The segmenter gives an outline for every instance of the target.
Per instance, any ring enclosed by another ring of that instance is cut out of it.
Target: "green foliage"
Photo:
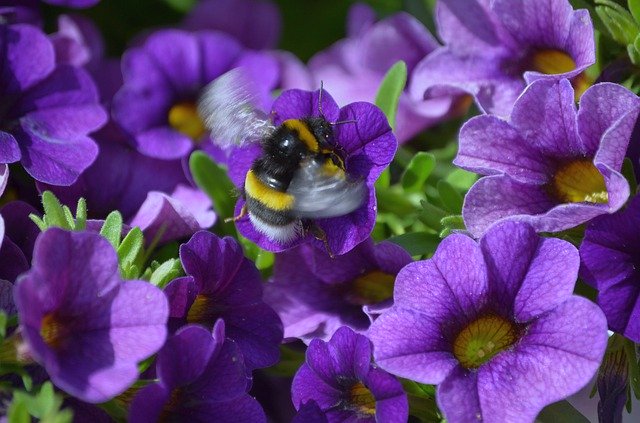
[[[22,391],[14,391],[13,398],[8,410],[7,416],[10,423],[27,422],[31,422],[31,416],[44,423],[71,423],[73,416],[71,409],[61,409],[63,400],[61,395],[55,393],[51,382],[45,382],[35,394]]]
[[[570,423],[589,423],[589,420],[567,401],[563,400],[552,404],[544,408],[537,417],[536,421],[542,423],[553,423],[557,422]]]
[[[120,242],[122,232],[123,228],[123,220],[121,214],[117,211],[112,211],[106,218],[101,228],[100,233],[103,237],[107,239],[114,249],[118,249]]]
[[[180,12],[188,12],[197,2],[197,0],[164,0],[165,4],[166,3],[174,9]]]
[[[407,78],[407,65],[402,61],[398,61],[388,70],[379,88],[376,96],[375,103],[385,114],[390,125],[394,130],[396,117],[400,96],[404,89]]]
[[[417,192],[422,190],[426,181],[435,167],[436,163],[435,155],[427,152],[418,152],[411,160],[402,175],[401,182],[403,188],[405,192]]]
[[[148,279],[152,284],[157,286],[162,289],[172,280],[184,274],[180,260],[176,258],[170,259],[160,264],[156,262],[152,263],[149,269],[150,273]]]
[[[29,217],[38,227],[42,232],[51,227],[58,227],[63,229],[80,231],[86,229],[87,209],[86,202],[83,197],[78,201],[76,209],[76,216],[75,219],[70,209],[66,206],[62,205],[55,195],[50,191],[43,192],[41,200],[43,205],[44,215],[40,217],[34,214],[30,214]]]

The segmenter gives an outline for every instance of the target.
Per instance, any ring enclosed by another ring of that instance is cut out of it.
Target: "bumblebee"
[[[198,108],[206,127],[210,129],[212,140],[222,147],[257,142],[261,144],[262,154],[253,163],[245,178],[243,193],[246,202],[241,213],[232,220],[237,220],[247,214],[255,229],[271,240],[282,243],[288,243],[310,230],[327,245],[322,231],[312,223],[313,219],[343,216],[357,209],[364,202],[366,187],[363,181],[350,178],[334,138],[333,125],[355,121],[330,122],[323,116],[321,108],[321,87],[318,105],[320,116],[286,120],[277,127],[253,105],[258,102],[240,68],[236,68],[219,77],[206,87],[200,99]]]

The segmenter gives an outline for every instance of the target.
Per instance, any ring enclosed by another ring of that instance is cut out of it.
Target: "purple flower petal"
[[[21,160],[21,155],[20,148],[17,141],[14,136],[4,131],[0,131],[0,162],[5,163],[11,163]]]

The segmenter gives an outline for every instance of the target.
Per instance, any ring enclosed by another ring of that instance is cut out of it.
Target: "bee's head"
[[[333,133],[333,129],[331,123],[327,121],[324,117],[309,117],[307,121],[308,126],[320,145],[329,146],[333,146],[334,142]]]

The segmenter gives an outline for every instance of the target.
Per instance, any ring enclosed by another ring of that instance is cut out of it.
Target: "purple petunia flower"
[[[397,148],[397,142],[382,111],[374,105],[366,102],[356,102],[340,108],[326,91],[323,91],[321,109],[324,116],[329,122],[346,122],[333,127],[336,153],[342,157],[347,175],[355,180],[363,180],[368,191],[362,204],[359,208],[345,216],[313,220],[314,224],[324,232],[330,251],[336,255],[344,254],[369,237],[375,222],[377,207],[374,184],[379,175],[390,163]],[[320,116],[319,101],[320,91],[311,92],[299,90],[289,90],[282,93],[275,101],[271,113],[274,125],[279,125],[288,119],[298,119],[311,116]],[[247,216],[235,222],[239,232],[262,248],[270,251],[279,252],[310,241],[320,248],[325,249],[324,243],[308,231],[296,239],[287,243],[272,240],[255,228]],[[255,159],[261,155],[261,149],[258,144],[238,149],[231,157],[229,164],[229,177],[239,187],[243,187],[247,173]],[[236,205],[236,215],[240,212],[246,201],[240,199]]]
[[[166,160],[184,158],[198,145],[209,142],[208,133],[198,113],[196,104],[202,88],[214,79],[231,69],[240,66],[246,69],[265,104],[259,106],[267,108],[270,104],[270,90],[275,87],[278,75],[278,66],[275,59],[265,53],[245,51],[236,40],[225,34],[211,31],[191,32],[170,29],[158,31],[147,38],[142,46],[130,49],[123,55],[122,66],[124,84],[113,99],[113,118],[126,131],[132,135],[131,141],[139,152],[150,157]]]
[[[259,423],[267,421],[259,403],[246,393],[250,385],[250,380],[246,375],[242,354],[234,342],[225,337],[225,327],[222,320],[218,320],[213,328],[213,334],[204,328],[197,325],[189,325],[182,328],[168,340],[165,346],[158,355],[156,367],[159,382],[148,385],[137,393],[132,402],[128,419],[134,423],[165,421],[218,422],[222,423],[233,422]]]
[[[486,115],[471,119],[461,128],[459,152],[453,163],[463,168],[487,176],[477,181],[466,195],[462,214],[468,230],[478,237],[494,222],[504,219],[523,221],[531,224],[537,231],[556,232],[571,228],[602,214],[613,213],[623,205],[629,196],[629,184],[620,172],[629,140],[640,108],[640,99],[620,85],[608,83],[598,84],[588,89],[582,97],[578,112],[573,101],[573,89],[567,79],[557,82],[541,80],[530,85],[515,104],[509,121]]]
[[[347,327],[338,329],[328,342],[313,340],[307,349],[305,362],[296,373],[292,387],[292,400],[297,410],[310,401],[315,401],[325,415],[329,423],[348,421],[367,422],[382,422],[395,423],[406,422],[408,417],[408,404],[407,397],[399,381],[394,377],[371,363],[371,344],[367,337],[357,334]]]
[[[106,123],[106,113],[99,104],[96,89],[89,75],[81,69],[65,65],[56,65],[53,45],[44,33],[31,25],[0,25],[0,44],[3,53],[2,66],[3,83],[0,92],[4,102],[0,111],[0,163],[11,163],[20,161],[28,173],[37,180],[56,185],[70,185],[94,160],[98,152],[95,142],[86,136]]]
[[[607,317],[610,329],[620,333],[636,342],[640,342],[640,305],[637,300],[640,296],[640,258],[638,254],[640,250],[640,235],[637,230],[640,220],[640,197],[635,196],[630,202],[627,208],[612,215],[602,216],[592,221],[586,231],[580,250],[582,264],[581,277],[599,291],[597,301]]]
[[[449,422],[486,421],[532,421],[543,407],[576,392],[590,381],[598,368],[607,344],[606,319],[598,307],[584,298],[572,295],[579,268],[579,253],[570,243],[554,238],[540,238],[531,226],[517,222],[505,222],[494,226],[477,242],[461,234],[451,235],[442,241],[432,259],[409,264],[398,274],[394,292],[394,305],[372,324],[368,334],[374,345],[374,357],[380,367],[394,374],[427,384],[437,384],[437,402]]]
[[[263,300],[260,274],[252,263],[244,257],[241,247],[236,241],[229,237],[222,239],[211,233],[200,230],[188,242],[180,247],[180,257],[184,270],[188,276],[176,279],[167,285],[165,292],[170,302],[170,326],[175,329],[187,323],[196,323],[211,328],[220,317],[225,321],[227,336],[236,342],[243,354],[248,369],[267,367],[276,363],[279,356],[279,345],[282,339],[282,325],[276,313]]]
[[[204,0],[196,4],[186,17],[183,23],[185,28],[193,31],[204,30],[215,30],[229,34],[249,48],[258,50],[276,48],[281,30],[281,17],[277,5],[270,1],[258,0]]]
[[[409,79],[412,80],[412,73],[419,61],[440,46],[421,22],[403,11],[374,23],[374,10],[362,4],[355,4],[349,11],[347,27],[348,37],[336,43],[328,49],[313,56],[309,62],[309,68],[318,84],[322,81],[331,92],[338,104],[344,105],[357,101],[374,102],[377,92],[385,74],[395,62],[402,60],[406,63]],[[422,130],[445,119],[455,103],[455,96],[449,95],[424,100],[422,94],[414,99],[406,92],[401,94],[396,120],[395,133],[400,143],[408,140]]]
[[[410,91],[415,96],[434,96],[444,87],[460,89],[473,95],[480,108],[489,113],[505,116],[509,115],[514,102],[527,85],[538,79],[549,79],[570,78],[576,89],[576,97],[580,96],[591,82],[583,73],[585,69],[595,62],[595,47],[593,26],[587,10],[574,11],[567,0],[441,0],[436,5],[436,21],[439,35],[446,44],[418,64],[411,82]]]
[[[284,324],[284,338],[299,338],[308,344],[314,338],[328,340],[338,328],[345,325],[359,332],[366,331],[370,324],[370,318],[367,314],[368,307],[382,308],[391,306],[394,280],[397,273],[407,264],[411,262],[411,257],[404,249],[390,242],[383,242],[377,245],[370,239],[358,244],[352,251],[331,259],[325,252],[307,244],[276,255],[272,282],[265,286],[265,300],[276,310]]]
[[[4,279],[10,282],[14,282],[20,274],[28,270],[30,266],[35,241],[40,231],[33,221],[27,216],[32,213],[37,213],[37,210],[26,203],[21,201],[13,201],[0,208],[0,221],[4,221],[4,237],[0,244],[0,279]]]
[[[18,279],[14,292],[23,337],[33,358],[45,367],[54,384],[68,393],[84,401],[94,403],[106,401],[121,393],[138,379],[137,363],[155,353],[164,343],[167,331],[166,325],[168,314],[167,300],[159,289],[144,281],[122,281],[118,272],[118,259],[112,246],[99,234],[88,232],[69,232],[56,228],[51,228],[41,234],[36,242],[32,269]]]

